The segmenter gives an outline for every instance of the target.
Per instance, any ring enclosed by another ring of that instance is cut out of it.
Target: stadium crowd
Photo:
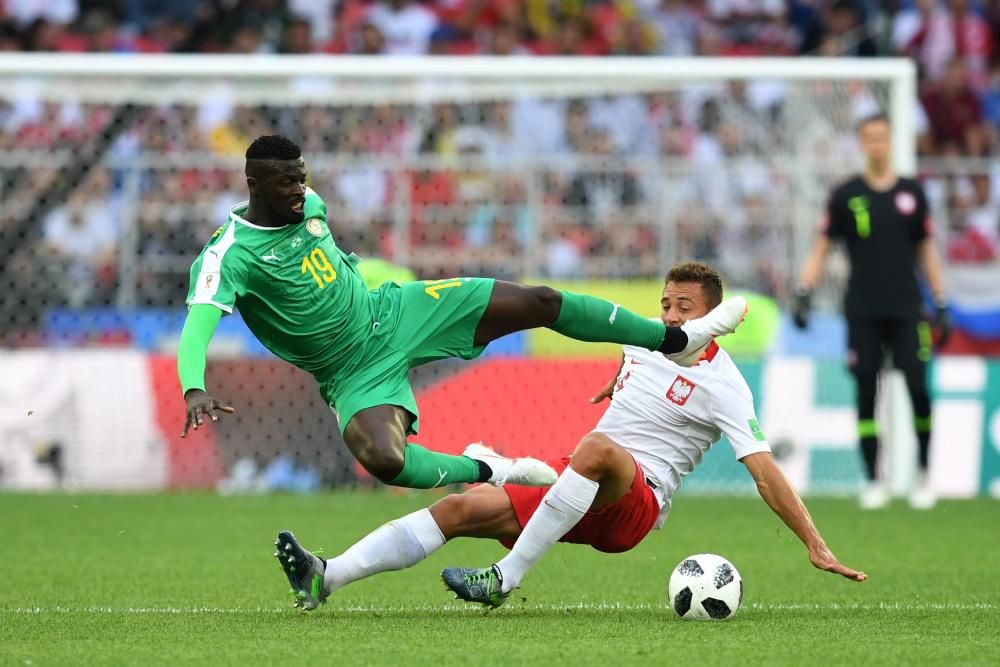
[[[113,302],[121,277],[120,250],[127,243],[139,259],[137,305],[177,305],[186,293],[187,265],[235,202],[245,198],[245,181],[233,164],[254,136],[279,130],[299,140],[309,159],[312,185],[331,201],[333,231],[348,249],[404,260],[425,277],[473,272],[512,278],[534,270],[553,277],[659,275],[662,243],[672,243],[677,255],[717,262],[734,283],[782,298],[790,283],[791,250],[793,213],[783,204],[796,184],[785,158],[853,160],[849,132],[833,137],[819,117],[832,115],[843,129],[880,106],[868,90],[850,86],[798,92],[778,83],[761,81],[665,92],[562,99],[523,98],[468,104],[348,106],[179,106],[142,108],[128,117],[111,105],[44,102],[27,92],[0,97],[0,151],[65,155],[107,139],[107,165],[85,170],[54,206],[38,205],[67,174],[55,166],[2,167],[0,238],[14,239],[8,273],[17,293],[42,303],[82,306]],[[948,170],[949,160],[990,157],[1000,137],[1000,1],[947,0],[886,3],[845,0],[638,0],[631,2],[572,0],[440,0],[436,2],[335,0],[118,0],[0,0],[0,50],[77,52],[578,55],[779,55],[868,56],[894,54],[915,58],[920,70],[920,99],[916,109],[920,155],[939,166],[924,175],[936,209],[947,211],[946,252],[953,262],[989,262],[1000,256],[1000,173]],[[138,197],[138,233],[127,237],[121,227],[131,192]],[[165,158],[136,172],[120,167],[129,160],[152,154]],[[41,266],[74,280],[49,280],[39,275],[37,253],[56,259]],[[218,160],[172,167],[168,159],[206,153]],[[16,221],[37,220],[40,237],[11,229]],[[786,101],[795,94],[799,117],[791,117]]]

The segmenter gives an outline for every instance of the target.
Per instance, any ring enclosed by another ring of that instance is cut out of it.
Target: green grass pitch
[[[286,583],[272,554],[276,530],[292,528],[305,545],[336,553],[379,524],[423,505],[437,497],[432,493],[338,493],[307,497],[218,497],[210,495],[0,495],[0,523],[4,542],[0,594],[0,665],[295,665],[390,664],[394,665],[647,664],[747,665],[1000,664],[1000,501],[942,502],[932,513],[916,513],[899,502],[884,512],[861,513],[851,500],[814,499],[808,505],[830,545],[845,563],[867,570],[871,579],[859,585],[812,569],[800,544],[758,499],[679,497],[667,525],[630,554],[606,555],[576,545],[558,545],[501,610],[487,613],[450,599],[437,576],[444,565],[489,565],[504,549],[490,541],[458,540],[409,571],[382,575],[344,589],[311,615],[293,610]],[[700,552],[720,553],[734,562],[746,581],[744,608],[728,622],[684,622],[667,607],[665,589],[671,568],[685,556]]]

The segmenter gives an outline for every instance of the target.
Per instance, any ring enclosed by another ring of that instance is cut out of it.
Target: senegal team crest
[[[323,224],[318,218],[313,218],[308,220],[306,224],[307,231],[313,235],[319,237],[323,236]]]
[[[666,395],[667,399],[676,404],[683,406],[688,400],[696,386],[694,383],[679,375],[678,375],[668,391]]]

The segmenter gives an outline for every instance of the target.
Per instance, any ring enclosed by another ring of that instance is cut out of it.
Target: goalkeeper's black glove
[[[808,325],[808,321],[811,305],[811,292],[804,287],[800,287],[795,290],[793,304],[793,323],[799,329],[805,329]]]
[[[952,328],[952,324],[947,302],[942,298],[935,300],[935,309],[933,323],[938,332],[937,347],[942,347],[946,344],[950,337]]]

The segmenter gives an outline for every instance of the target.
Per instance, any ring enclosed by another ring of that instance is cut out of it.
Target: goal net
[[[0,438],[7,444],[0,486],[206,486],[242,490],[370,483],[341,443],[336,421],[308,376],[275,361],[233,316],[225,319],[213,343],[208,373],[209,391],[238,405],[238,414],[182,443],[177,437],[184,416],[171,360],[183,319],[189,265],[234,204],[247,198],[242,153],[256,135],[282,133],[303,146],[311,186],[329,203],[331,231],[341,246],[366,258],[368,280],[478,275],[554,284],[601,295],[653,317],[666,268],[681,260],[705,260],[721,271],[728,289],[753,294],[755,306],[748,331],[728,343],[755,393],[760,420],[780,459],[800,487],[817,491],[851,491],[859,482],[851,384],[844,370],[844,328],[838,314],[847,264],[835,258],[817,298],[819,312],[808,335],[792,332],[781,320],[805,252],[814,237],[829,188],[860,166],[853,130],[858,119],[883,111],[893,119],[895,162],[902,173],[914,171],[914,75],[911,63],[896,60],[746,59],[325,58],[321,57],[53,56],[22,54],[0,57],[0,336],[8,350],[0,355],[6,400],[0,407]],[[420,442],[441,451],[459,451],[470,441],[483,439],[514,455],[563,456],[601,415],[587,400],[615,373],[615,347],[575,343],[536,331],[499,341],[480,362],[441,362],[414,371],[413,382],[422,409]],[[747,489],[747,477],[721,444],[685,486],[723,492]]]

